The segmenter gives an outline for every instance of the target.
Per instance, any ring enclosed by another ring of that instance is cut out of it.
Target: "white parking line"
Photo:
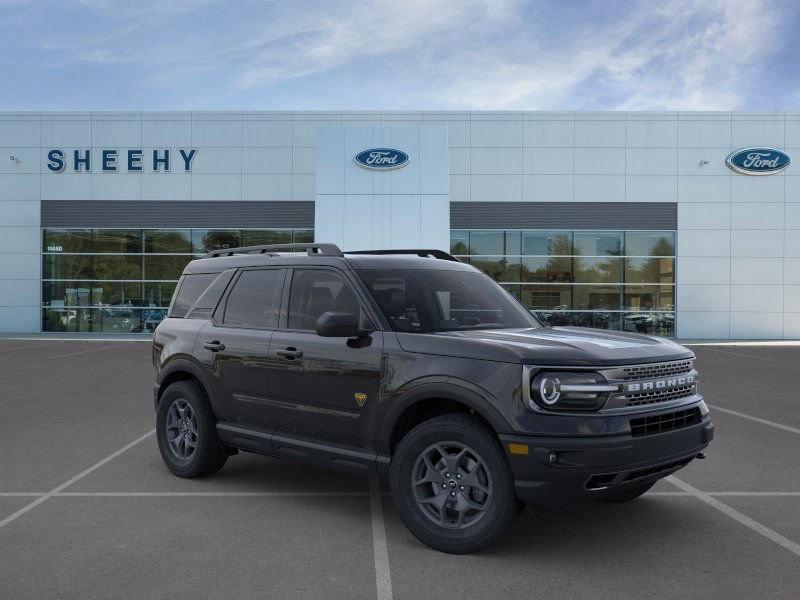
[[[155,429],[153,429],[85,470],[66,481],[49,492],[37,498],[28,504],[7,517],[0,521],[0,528],[17,519],[37,506],[93,472],[135,446],[155,433]]]
[[[797,555],[800,556],[800,544],[797,543],[785,537],[773,530],[727,505],[707,493],[701,491],[673,475],[669,475],[666,479],[675,485],[702,501],[747,527]]]
[[[714,410],[733,415],[766,425],[774,427],[791,433],[800,434],[800,429],[772,421],[753,416],[748,414],[714,405],[707,405]]]
[[[377,596],[377,600],[392,600],[393,595],[388,556],[388,550],[382,504],[382,496],[378,479],[370,479],[370,498],[374,561]]]
[[[62,492],[52,495],[60,497],[226,497],[344,497],[366,497],[371,495],[366,492]]]

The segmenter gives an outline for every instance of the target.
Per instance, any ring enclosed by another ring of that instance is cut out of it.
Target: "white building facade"
[[[344,250],[424,247],[448,250],[486,271],[546,322],[655,333],[686,339],[800,339],[800,164],[789,164],[800,151],[800,113],[666,112],[662,113],[488,112],[317,112],[33,113],[0,113],[0,332],[148,333],[163,318],[180,272],[187,261],[210,250],[239,245],[313,241],[338,243]],[[388,153],[385,165],[363,164],[354,158],[369,150]]]

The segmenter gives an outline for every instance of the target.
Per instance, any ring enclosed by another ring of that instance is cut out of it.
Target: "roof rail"
[[[271,254],[282,251],[292,251],[305,250],[309,256],[314,255],[342,257],[343,253],[336,245],[328,243],[291,243],[289,244],[281,244],[259,245],[230,248],[208,252],[202,258],[212,258],[230,256],[237,254]]]
[[[431,257],[439,259],[457,262],[461,262],[459,259],[444,251],[436,249],[387,249],[385,250],[372,250],[350,251],[345,252],[345,254],[385,255],[415,255],[421,257]]]

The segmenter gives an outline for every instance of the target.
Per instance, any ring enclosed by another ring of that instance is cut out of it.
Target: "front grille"
[[[644,364],[621,368],[623,374],[621,379],[625,381],[642,380],[658,378],[664,376],[686,373],[690,372],[693,368],[693,360],[683,360],[660,363]]]
[[[697,407],[689,409],[657,415],[631,419],[629,423],[632,437],[637,437],[658,434],[688,427],[696,424],[701,421],[701,414],[699,409]]]
[[[695,393],[695,385],[689,385],[663,390],[652,391],[637,393],[632,393],[625,396],[626,402],[628,406],[638,406],[678,399],[690,396]]]

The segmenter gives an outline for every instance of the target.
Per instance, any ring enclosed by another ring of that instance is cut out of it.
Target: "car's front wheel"
[[[216,472],[225,464],[227,457],[217,436],[215,419],[204,390],[197,381],[179,381],[169,385],[162,393],[156,415],[156,433],[159,450],[164,462],[171,472],[177,476],[187,478],[199,477]]]
[[[449,414],[434,418],[415,427],[400,441],[392,459],[390,479],[395,504],[401,517],[408,528],[419,540],[433,548],[448,553],[459,554],[477,551],[513,525],[520,513],[522,506],[516,498],[512,473],[496,434],[481,420],[471,415]]]

